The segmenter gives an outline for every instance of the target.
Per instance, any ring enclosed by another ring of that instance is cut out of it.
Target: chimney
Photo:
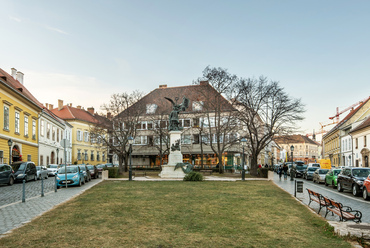
[[[87,107],[87,111],[91,114],[94,115],[94,108],[93,107],[89,107],[88,109]]]
[[[78,104],[77,109],[81,109],[81,105],[79,105]]]
[[[200,81],[200,85],[208,85],[208,81]]]
[[[18,71],[16,73],[16,78],[23,86],[23,78],[24,74],[22,72]]]
[[[49,104],[49,110],[52,110],[53,108],[53,104]]]
[[[17,70],[15,68],[11,68],[11,72],[12,70],[11,74],[14,79],[16,79]]]
[[[46,103],[45,102],[45,106],[48,110],[49,108],[48,104],[49,105],[50,104]]]
[[[107,112],[107,118],[110,119],[111,119],[111,112]]]
[[[58,99],[58,110],[59,112],[62,108],[63,110],[63,100]]]
[[[167,88],[167,85],[165,84],[161,85],[159,85],[159,88]]]

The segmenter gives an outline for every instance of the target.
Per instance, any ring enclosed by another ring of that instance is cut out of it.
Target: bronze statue
[[[172,103],[173,107],[173,109],[170,114],[169,119],[169,128],[168,126],[169,131],[178,131],[183,129],[183,128],[179,126],[179,120],[178,115],[180,111],[185,111],[189,104],[189,99],[188,99],[185,97],[183,97],[183,101],[181,104],[177,104],[177,102],[179,98],[177,97],[175,98],[176,104],[172,99],[165,97],[163,97]]]

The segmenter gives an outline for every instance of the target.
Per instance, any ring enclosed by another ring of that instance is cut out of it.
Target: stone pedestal
[[[170,153],[168,159],[168,164],[166,165],[162,165],[162,170],[160,174],[158,175],[162,178],[184,178],[185,174],[182,169],[182,168],[175,169],[177,163],[182,163],[183,161],[183,156],[181,152],[181,131],[170,131],[170,141],[171,147],[177,143],[178,141],[180,150],[176,150],[174,151],[170,150]]]

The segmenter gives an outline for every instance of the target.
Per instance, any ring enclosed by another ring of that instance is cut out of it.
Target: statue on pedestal
[[[179,126],[179,120],[178,115],[180,111],[185,111],[189,104],[189,99],[188,99],[185,97],[183,97],[183,101],[181,104],[177,104],[177,102],[179,98],[177,97],[175,98],[176,104],[172,99],[165,97],[163,97],[172,103],[173,107],[173,109],[170,114],[169,119],[169,128],[168,126],[169,131],[178,131],[183,129],[183,128]]]

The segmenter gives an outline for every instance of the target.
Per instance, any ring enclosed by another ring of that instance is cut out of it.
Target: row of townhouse
[[[293,153],[293,161],[303,161],[306,163],[318,162],[321,158],[321,150],[322,146],[320,144],[306,136],[300,135],[288,135],[286,136],[278,136],[273,140],[281,147],[282,153],[281,157],[285,161],[291,161],[291,146],[295,147],[294,148]]]
[[[196,168],[201,167],[202,161],[205,168],[214,168],[221,164],[225,166],[233,166],[242,164],[242,155],[243,148],[240,142],[234,142],[241,139],[244,131],[240,125],[236,128],[230,127],[228,132],[222,132],[217,134],[216,130],[210,132],[208,128],[215,129],[217,120],[227,119],[227,115],[232,111],[236,111],[226,99],[221,96],[220,101],[223,101],[220,105],[221,117],[217,117],[215,113],[206,113],[205,102],[214,100],[220,96],[208,82],[204,81],[197,85],[193,85],[173,87],[167,87],[167,85],[161,85],[143,97],[136,103],[121,113],[122,116],[130,112],[140,112],[139,121],[136,123],[132,155],[132,166],[157,167],[162,163],[167,163],[169,151],[168,133],[162,131],[168,129],[168,116],[172,109],[171,103],[164,98],[169,97],[176,101],[185,97],[189,99],[189,107],[184,111],[179,113],[179,121],[182,128],[181,141],[181,151],[183,155],[183,162],[188,162],[194,164]],[[262,152],[257,163],[264,164],[274,164],[279,158],[279,151],[274,144],[270,148]],[[227,147],[222,155],[222,161],[220,161],[211,145],[216,143],[217,139],[226,144],[232,144]],[[250,153],[247,147],[244,151],[245,159],[245,164],[250,164]],[[118,156],[113,156],[113,162],[118,164]],[[165,151],[163,157],[159,155],[159,151]],[[207,92],[207,97],[199,92]],[[140,108],[144,109],[141,112],[136,110]]]
[[[362,102],[358,107],[354,109],[345,117],[332,129],[328,133],[323,136],[323,155],[325,159],[330,159],[333,166],[346,166],[369,167],[369,154],[368,141],[370,138],[370,97],[368,99]]]
[[[95,164],[106,161],[106,155],[107,151],[103,151],[101,144],[91,144],[90,140],[79,137],[79,133],[88,130],[89,125],[92,125],[97,122],[93,114],[80,108],[72,108],[72,106],[63,106],[63,102],[59,101],[59,107],[54,110],[53,105],[49,104],[44,105],[38,101],[24,85],[24,74],[12,68],[11,75],[0,68],[0,100],[2,105],[0,113],[0,118],[2,125],[0,129],[0,163],[10,163],[18,161],[33,161],[37,165],[83,163]],[[72,109],[70,112],[74,109],[78,109],[76,116],[71,118],[59,113],[63,107]],[[82,153],[85,157],[80,157]]]

